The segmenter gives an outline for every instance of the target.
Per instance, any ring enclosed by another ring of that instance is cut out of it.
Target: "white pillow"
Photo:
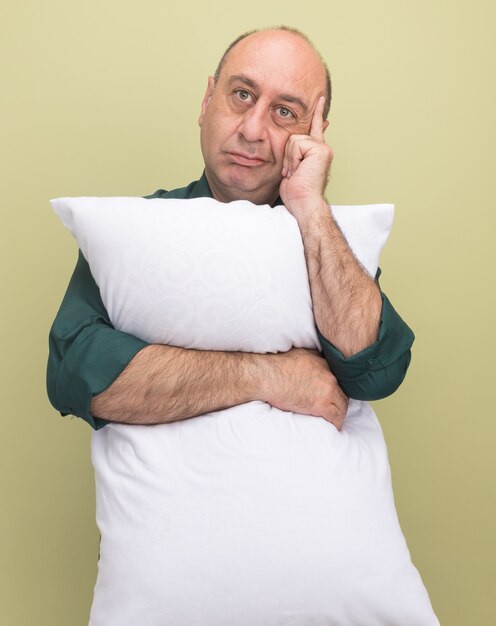
[[[290,626],[433,626],[438,624],[419,574],[413,566],[395,512],[386,447],[377,418],[367,403],[352,401],[341,433],[324,419],[281,411],[257,401],[181,422],[151,427],[110,424],[93,434],[92,455],[96,476],[97,520],[101,535],[99,568],[90,626]],[[52,201],[55,210],[74,235],[90,266],[114,326],[149,341],[205,349],[281,351],[294,346],[317,347],[303,248],[297,224],[284,207],[256,206],[244,201],[222,204],[210,199],[68,198]],[[390,204],[365,207],[333,207],[333,212],[355,253],[372,275],[376,272],[379,254],[391,226],[393,208]]]

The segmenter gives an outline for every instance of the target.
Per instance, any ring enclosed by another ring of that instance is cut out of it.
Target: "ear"
[[[202,126],[203,120],[209,103],[215,86],[215,82],[213,77],[209,76],[205,93],[202,101],[201,108],[201,112],[198,121],[200,127]]]

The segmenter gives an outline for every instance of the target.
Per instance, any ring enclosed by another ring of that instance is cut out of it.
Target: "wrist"
[[[339,229],[330,212],[329,207],[325,199],[321,198],[312,205],[309,204],[304,206],[297,217],[298,225],[303,238],[314,236],[321,237],[324,232],[329,233],[329,230],[334,228]]]
[[[256,360],[256,395],[255,399],[265,402],[273,406],[278,386],[278,380],[281,375],[280,370],[282,364],[281,361],[284,353],[270,353],[266,354],[257,355]]]
[[[301,227],[305,227],[314,223],[318,223],[329,214],[328,206],[325,200],[322,196],[317,196],[313,197],[303,198],[292,203],[294,207],[293,212],[300,226]]]
[[[255,353],[243,352],[237,353],[230,353],[229,359],[235,354],[237,358],[238,376],[236,384],[238,394],[242,396],[239,403],[259,400],[267,402],[266,398],[270,384],[267,380],[270,374],[267,360],[268,355]]]

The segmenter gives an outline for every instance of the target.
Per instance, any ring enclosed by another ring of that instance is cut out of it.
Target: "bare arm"
[[[277,408],[322,417],[340,429],[346,413],[348,400],[322,358],[311,350],[293,349],[286,353],[264,355],[254,354],[189,350],[161,345],[151,345],[138,352],[121,374],[108,389],[93,398],[91,406],[91,414],[107,420],[135,424],[151,424],[172,422],[255,400],[265,401]]]
[[[382,303],[379,289],[374,281],[361,266],[354,256],[335,221],[330,214],[325,202],[321,214],[317,213],[313,221],[306,224],[302,232],[312,297],[314,316],[320,332],[347,357],[359,352],[377,340]]]
[[[322,334],[347,357],[359,352],[377,340],[381,310],[381,298],[378,288],[354,256],[340,230],[330,213],[323,194],[332,158],[332,149],[324,142],[324,132],[327,122],[323,122],[322,115],[325,101],[322,97],[316,104],[309,135],[291,135],[287,142],[280,189],[281,197],[288,209],[298,221],[304,245],[311,290],[315,320]]]

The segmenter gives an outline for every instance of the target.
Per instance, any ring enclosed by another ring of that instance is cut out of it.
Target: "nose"
[[[268,114],[260,100],[247,110],[244,113],[239,126],[238,131],[243,138],[248,142],[253,142],[262,141],[266,138],[268,118],[267,118]]]

